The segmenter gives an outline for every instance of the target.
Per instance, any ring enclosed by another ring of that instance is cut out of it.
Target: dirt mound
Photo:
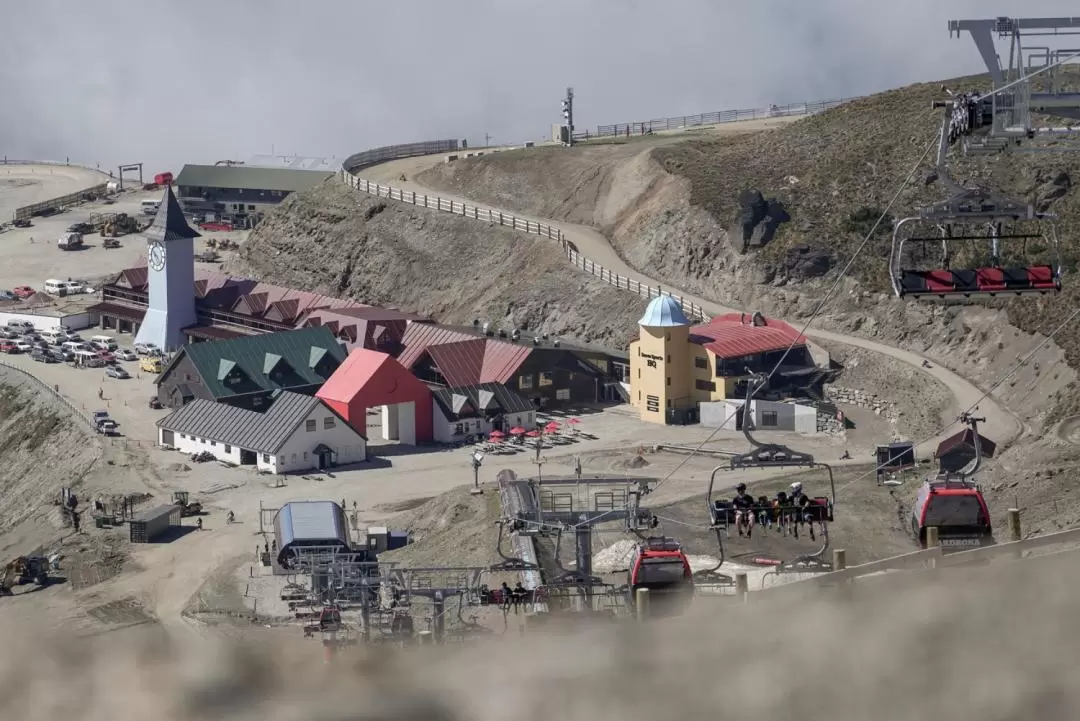
[[[478,318],[521,329],[601,342],[621,348],[634,333],[645,301],[572,269],[553,246],[553,241],[402,203],[382,201],[358,194],[334,180],[315,190],[290,196],[262,222],[230,263],[227,271],[293,287],[378,305],[388,305],[430,316],[441,322],[467,324]]]
[[[409,530],[411,542],[407,547],[380,555],[380,559],[412,567],[461,566],[489,566],[502,560],[497,553],[498,530],[494,523],[500,518],[500,507],[497,493],[489,487],[484,494],[473,495],[469,493],[470,487],[461,487],[431,499],[419,507],[392,519],[389,524],[393,529]]]
[[[102,454],[102,448],[85,423],[28,377],[16,371],[0,368],[0,526],[6,533],[0,541],[0,557],[10,549],[23,554],[58,533],[61,525],[59,508],[54,504],[62,487],[79,487],[80,482],[92,470]]]

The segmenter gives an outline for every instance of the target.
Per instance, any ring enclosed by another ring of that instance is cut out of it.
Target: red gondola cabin
[[[628,583],[632,605],[636,600],[637,589],[645,588],[649,590],[651,610],[654,615],[672,615],[682,610],[689,602],[693,594],[694,586],[692,571],[687,557],[678,542],[669,538],[649,538],[638,547],[630,566]]]
[[[961,550],[993,544],[992,530],[989,511],[982,493],[976,484],[967,480],[936,479],[926,481],[919,489],[913,509],[911,518],[912,530],[922,548],[926,548],[926,528],[937,527],[942,551]]]

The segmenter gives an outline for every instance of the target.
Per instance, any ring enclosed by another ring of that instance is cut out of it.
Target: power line
[[[864,238],[805,324],[800,332],[791,342],[771,371],[762,379],[754,393],[761,389],[765,384],[779,369],[790,352],[803,338],[806,330],[822,311],[858,257],[862,252],[890,211],[916,174],[930,153],[937,145],[936,137],[939,131],[934,130],[935,139],[931,141]],[[739,408],[731,414],[721,423],[690,453],[650,490],[654,492],[666,482],[697,454],[743,409]],[[615,509],[606,513],[625,512],[625,508]]]

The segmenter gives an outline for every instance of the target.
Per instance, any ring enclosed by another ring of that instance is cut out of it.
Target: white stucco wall
[[[184,453],[189,454],[207,451],[211,453],[220,460],[240,464],[240,448],[233,446],[227,446],[215,439],[199,438],[185,434],[174,432],[171,447]],[[163,438],[167,429],[158,428],[159,444],[165,445]]]
[[[453,421],[447,418],[438,404],[433,400],[433,414],[434,436],[435,441],[441,443],[449,443],[463,440],[466,435],[488,435],[495,429],[492,424],[483,419],[467,419],[460,421]],[[535,410],[521,413],[507,414],[505,428],[500,429],[506,431],[515,426],[519,426],[528,430],[534,430],[536,422],[536,415]],[[459,422],[463,426],[460,434],[456,433]]]
[[[778,430],[793,431],[810,434],[817,433],[817,411],[814,407],[795,403],[753,400],[750,405],[756,429],[760,431]],[[718,427],[723,423],[722,430],[736,430],[736,414],[741,412],[745,401],[737,400],[700,403],[700,424],[706,427]],[[776,413],[776,425],[765,426],[762,421],[762,414],[769,411]]]
[[[276,456],[270,456],[267,463],[261,454],[258,459],[259,467],[275,473],[292,472],[317,468],[318,459],[313,450],[321,443],[335,451],[334,461],[338,466],[361,462],[367,459],[367,451],[365,439],[324,405],[319,403],[278,452]],[[310,420],[315,420],[315,431],[308,431],[307,427]],[[328,429],[325,424],[327,418],[333,418],[333,427]]]
[[[276,455],[256,454],[256,467],[261,470],[277,474],[318,469],[318,456],[313,452],[316,446],[323,444],[336,452],[334,463],[339,466],[361,462],[367,459],[366,440],[321,403],[320,403],[290,437]],[[240,465],[241,460],[240,447],[228,446],[215,439],[194,437],[174,432],[171,447],[185,453],[208,451],[220,460]],[[164,445],[164,433],[167,429],[159,428],[159,444]],[[315,430],[307,431],[308,420],[315,420]],[[333,428],[325,428],[326,418],[333,418]]]

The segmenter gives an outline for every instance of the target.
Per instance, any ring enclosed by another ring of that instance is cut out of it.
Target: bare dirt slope
[[[474,319],[486,319],[517,328],[557,334],[624,347],[646,302],[574,270],[552,249],[552,241],[401,203],[363,197],[334,180],[315,190],[290,197],[253,232],[229,271],[288,286],[378,305],[389,305],[431,316],[441,322],[471,324]]]

